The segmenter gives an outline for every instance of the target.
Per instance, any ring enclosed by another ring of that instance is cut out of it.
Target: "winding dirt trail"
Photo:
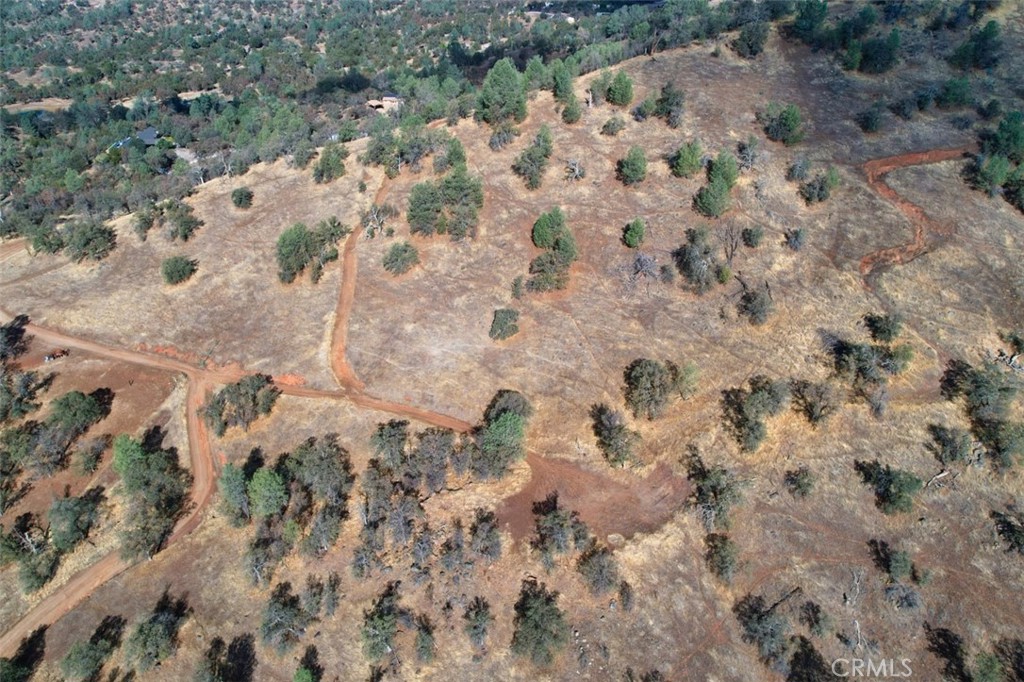
[[[919,206],[902,197],[884,181],[884,176],[894,170],[914,166],[931,164],[956,159],[973,150],[971,146],[960,147],[902,154],[868,161],[863,166],[870,187],[904,213],[913,225],[914,233],[912,241],[898,246],[877,250],[861,258],[859,269],[866,286],[873,290],[872,276],[880,267],[905,264],[926,253],[930,246],[926,238],[929,233],[944,237],[952,236],[956,229],[950,225],[944,225],[927,217],[923,209]]]

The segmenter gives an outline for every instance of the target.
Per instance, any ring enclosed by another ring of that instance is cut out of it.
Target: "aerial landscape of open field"
[[[520,0],[111,1],[10,0],[0,12],[0,681],[613,680],[617,682],[881,679],[1024,682],[1024,4],[1018,0],[613,0],[534,3]]]

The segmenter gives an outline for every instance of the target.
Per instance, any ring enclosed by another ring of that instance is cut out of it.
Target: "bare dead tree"
[[[725,230],[719,232],[718,234],[722,243],[727,263],[731,266],[735,255],[739,249],[742,239],[742,230],[734,223],[730,223]]]
[[[390,204],[382,204],[384,205],[373,204],[368,210],[364,212],[361,218],[361,222],[368,239],[385,233],[385,228],[388,221],[398,213],[396,209]]]
[[[585,177],[586,173],[585,169],[579,159],[571,159],[566,160],[565,175],[566,180],[571,181],[577,181],[582,179]]]

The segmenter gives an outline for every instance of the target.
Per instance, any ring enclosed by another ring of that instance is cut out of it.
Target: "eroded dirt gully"
[[[217,471],[208,432],[200,416],[201,406],[216,385],[237,381],[249,373],[239,366],[214,367],[194,364],[175,355],[117,348],[28,323],[26,332],[53,345],[79,350],[119,361],[183,374],[189,382],[186,403],[187,430],[193,479],[191,504],[187,513],[177,524],[165,547],[170,547],[196,529],[212,497]],[[356,249],[361,230],[358,226],[349,236],[343,248],[341,285],[330,347],[330,363],[340,389],[333,391],[305,387],[301,377],[281,377],[275,383],[284,394],[302,397],[349,400],[356,405],[463,432],[468,431],[473,425],[454,417],[407,404],[387,400],[365,393],[365,386],[347,360],[348,323],[355,300],[358,261]],[[909,243],[872,252],[860,260],[860,272],[867,287],[873,290],[872,279],[880,267],[907,263],[926,252],[928,233],[949,237],[955,230],[929,219],[920,207],[904,199],[884,182],[884,175],[896,169],[956,159],[971,151],[970,146],[905,154],[868,161],[863,166],[870,186],[905,214],[914,226],[914,239]],[[74,575],[68,582],[38,603],[10,629],[0,637],[0,655],[11,656],[22,640],[38,628],[51,625],[88,598],[99,587],[132,566],[113,552]],[[0,263],[26,249],[22,239],[0,244]],[[529,462],[536,479],[552,483],[549,467],[534,455]],[[661,472],[646,483],[653,490],[663,489],[667,477]],[[389,182],[385,179],[374,200],[379,204],[386,195]],[[14,318],[10,312],[0,309],[0,320],[5,322]],[[614,528],[629,533],[642,528]],[[540,492],[536,485],[528,485],[530,492]]]
[[[895,170],[908,167],[931,164],[961,158],[974,149],[971,145],[954,148],[940,149],[902,154],[868,161],[862,167],[866,175],[869,186],[900,210],[910,221],[914,229],[913,241],[898,246],[880,249],[868,254],[861,259],[859,269],[866,287],[873,290],[875,271],[884,266],[906,264],[928,251],[930,245],[927,239],[929,233],[942,237],[951,237],[955,232],[955,226],[945,225],[929,218],[921,207],[903,198],[884,181],[885,175]]]

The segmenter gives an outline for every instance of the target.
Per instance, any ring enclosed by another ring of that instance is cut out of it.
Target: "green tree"
[[[524,120],[527,113],[526,98],[521,76],[510,58],[504,58],[497,61],[487,74],[482,85],[478,103],[481,118],[492,126],[511,121],[520,122]]]
[[[440,187],[433,182],[425,182],[414,185],[410,193],[407,214],[410,230],[414,234],[421,234],[429,236],[435,233],[443,233],[445,228],[444,213],[443,215],[444,202]]]
[[[991,69],[999,63],[1002,51],[1002,41],[998,22],[991,20],[979,31],[973,32],[964,43],[958,47],[950,58],[952,64],[962,69]]]
[[[490,610],[490,604],[483,598],[477,595],[467,606],[463,616],[465,621],[464,630],[475,648],[482,648],[486,639],[489,626],[494,620]]]
[[[96,261],[101,260],[111,253],[116,245],[116,234],[113,229],[98,221],[90,220],[86,221],[71,221],[65,227],[65,233],[64,240],[66,253],[74,262],[80,262],[88,258]]]
[[[555,59],[550,66],[550,74],[554,99],[559,102],[567,102],[569,98],[573,95],[573,77],[571,72],[565,63],[559,59]]]
[[[634,450],[640,441],[640,434],[628,428],[624,417],[622,413],[603,404],[592,406],[590,414],[593,421],[593,429],[598,445],[610,465],[621,466],[632,459]]]
[[[548,665],[553,661],[554,655],[569,641],[569,626],[557,604],[558,593],[547,589],[546,585],[532,579],[523,581],[519,598],[515,605],[514,632],[511,647],[512,652],[518,656],[527,657],[536,665]]]
[[[559,207],[555,207],[547,212],[541,214],[533,226],[531,236],[534,245],[543,249],[550,249],[554,248],[556,240],[565,230],[565,218],[563,213]]]
[[[641,218],[636,218],[625,226],[623,233],[623,243],[630,248],[638,248],[644,242],[646,227],[646,222]]]
[[[702,187],[694,197],[694,208],[704,216],[716,218],[721,217],[731,206],[731,198],[728,184],[724,180],[719,179]]]
[[[504,308],[495,310],[489,334],[490,338],[494,340],[504,340],[513,336],[519,331],[518,321],[519,313],[513,309]]]
[[[617,177],[627,186],[633,185],[643,181],[646,177],[647,171],[647,161],[643,149],[638,146],[634,146],[629,149],[626,157],[617,163]]]
[[[392,245],[383,258],[383,268],[393,275],[397,276],[407,272],[420,262],[417,249],[408,242],[400,242]]]
[[[48,423],[56,425],[67,432],[77,435],[83,433],[91,426],[106,416],[107,410],[95,395],[87,395],[79,391],[70,391],[50,403],[51,413],[47,419]]]
[[[1011,168],[1009,160],[1005,157],[1000,155],[993,155],[986,157],[981,157],[976,162],[972,183],[976,188],[986,192],[991,196],[995,196],[1009,177]]]
[[[48,515],[50,538],[55,549],[62,553],[70,552],[77,544],[86,539],[97,518],[97,506],[101,498],[94,494],[88,494],[81,497],[67,497],[56,499],[51,505]]]
[[[768,138],[774,141],[781,141],[787,146],[795,145],[803,139],[804,133],[801,114],[798,108],[792,104],[783,106],[773,103],[764,110],[758,113],[757,118],[761,123]]]
[[[197,261],[181,255],[169,257],[162,262],[161,269],[162,275],[165,283],[172,285],[181,283],[191,278],[197,270]]]
[[[705,541],[707,548],[705,559],[711,572],[726,583],[731,583],[735,571],[738,558],[738,550],[735,544],[727,534],[713,533],[706,536]]]
[[[701,167],[703,153],[699,141],[693,140],[681,146],[670,160],[672,173],[677,177],[691,178]]]
[[[872,462],[857,461],[854,466],[860,474],[864,482],[874,488],[877,506],[886,514],[894,514],[900,512],[909,512],[913,506],[913,497],[922,487],[922,482],[919,478],[908,472],[892,468],[888,465],[882,465],[876,460]]]
[[[288,500],[288,492],[283,478],[276,472],[266,467],[263,467],[256,471],[247,485],[247,492],[252,515],[261,518],[278,515]]]
[[[582,553],[577,562],[577,570],[583,577],[591,593],[595,595],[603,594],[618,587],[620,581],[617,564],[611,551],[608,547],[594,544],[589,549]]]
[[[565,105],[562,111],[562,118],[563,122],[570,125],[578,122],[582,115],[581,107],[578,98],[572,93],[566,100]]]
[[[741,30],[738,37],[732,44],[733,48],[739,56],[748,59],[753,59],[761,53],[768,38],[770,26],[768,22],[762,21],[755,21],[744,25]]]
[[[730,189],[734,186],[739,176],[739,169],[735,156],[728,151],[722,150],[711,163],[708,173],[708,179],[710,183],[721,181]]]
[[[291,283],[313,258],[315,249],[314,237],[305,224],[297,223],[280,234],[277,243],[277,259],[279,270],[279,279],[285,283]]]
[[[664,363],[646,358],[642,358],[632,361],[624,372],[625,386],[625,399],[635,418],[645,417],[652,420],[662,415],[673,393],[685,395],[692,390],[689,370],[682,370],[673,363]]]
[[[111,643],[103,640],[96,642],[90,641],[76,641],[70,648],[60,663],[61,671],[68,680],[87,680],[97,678],[102,666],[109,657],[113,650]]]
[[[618,106],[627,106],[633,101],[633,85],[632,81],[626,73],[621,70],[617,72],[608,88],[606,96],[607,101],[612,104]]]
[[[389,583],[375,601],[372,608],[364,613],[362,630],[363,650],[365,656],[372,661],[379,661],[394,650],[394,640],[398,630],[398,619],[401,613],[398,603],[399,596],[397,583]]]
[[[218,486],[221,496],[221,508],[231,521],[233,525],[241,525],[247,522],[250,517],[249,502],[246,486],[245,473],[242,468],[232,463],[226,463],[218,480]]]
[[[233,205],[238,208],[247,209],[251,207],[253,202],[254,194],[250,188],[242,186],[232,191],[231,198]]]
[[[479,457],[471,464],[475,473],[482,478],[499,478],[503,476],[512,462],[522,459],[525,455],[524,437],[525,433],[525,420],[522,416],[511,411],[505,411],[484,426],[479,439]]]
[[[328,183],[344,175],[346,171],[344,161],[349,153],[347,147],[334,142],[327,144],[319,156],[313,170],[313,178],[316,183]]]

